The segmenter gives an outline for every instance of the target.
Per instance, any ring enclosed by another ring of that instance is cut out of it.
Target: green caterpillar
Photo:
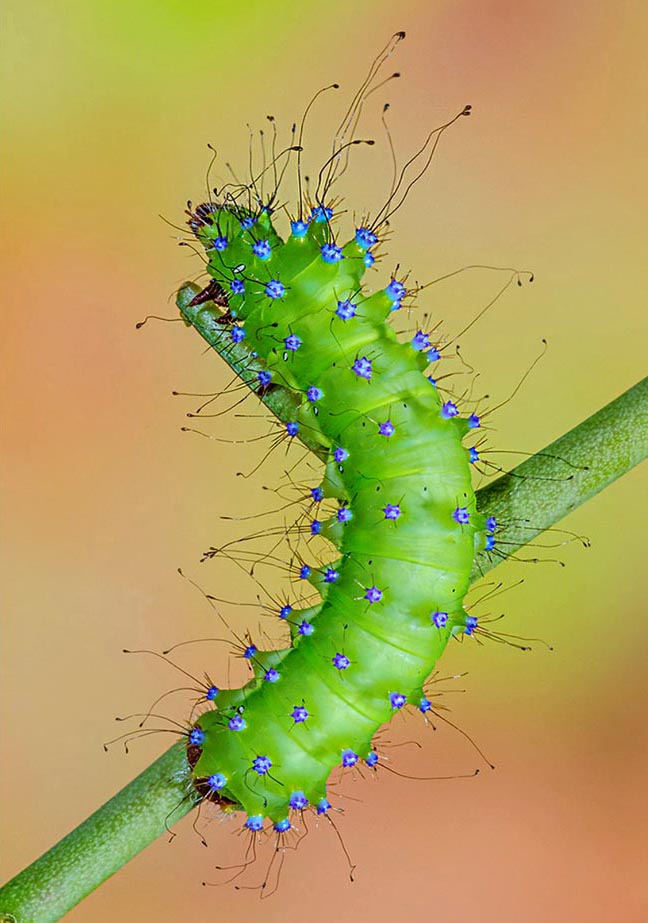
[[[179,302],[185,320],[209,336],[230,341],[232,351],[247,346],[250,363],[242,378],[264,398],[280,385],[296,397],[295,417],[284,425],[287,439],[305,435],[326,459],[324,477],[304,498],[313,512],[306,532],[327,538],[340,553],[336,561],[319,567],[300,561],[293,579],[308,581],[321,595],[321,604],[298,611],[285,604],[279,614],[290,625],[291,645],[282,650],[260,651],[252,643],[242,652],[254,669],[253,679],[241,689],[208,689],[204,697],[209,706],[188,733],[188,757],[197,789],[206,797],[247,813],[246,828],[259,832],[268,818],[279,835],[289,830],[296,811],[329,812],[327,781],[334,767],[375,766],[379,758],[371,743],[378,729],[403,708],[432,709],[423,687],[451,636],[475,632],[478,620],[462,607],[476,554],[493,547],[496,522],[478,513],[470,474],[478,451],[463,444],[464,437],[481,424],[475,413],[464,419],[453,401],[443,400],[427,368],[441,357],[429,334],[420,329],[409,343],[400,343],[387,319],[411,298],[405,283],[393,277],[383,289],[371,293],[365,281],[387,212],[357,227],[351,240],[339,242],[333,229],[333,205],[327,198],[332,168],[352,141],[339,145],[321,173],[315,198],[306,208],[301,197],[285,241],[275,226],[271,202],[254,201],[254,183],[189,210],[189,224],[208,255],[209,286]],[[317,517],[325,500],[338,504],[332,516]]]

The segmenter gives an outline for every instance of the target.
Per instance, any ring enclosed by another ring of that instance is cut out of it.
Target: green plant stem
[[[12,920],[12,914],[17,923],[47,923],[58,920],[88,894],[159,836],[163,834],[192,808],[196,801],[189,783],[184,741],[174,745],[142,773],[70,833],[0,890],[0,921]]]
[[[495,515],[502,524],[525,523],[507,535],[506,554],[510,555],[552,526],[642,461],[648,456],[648,381],[647,377],[542,450],[477,492],[478,507],[488,515]],[[473,580],[494,566],[499,560],[486,561],[482,558],[472,575]]]
[[[201,289],[197,284],[186,282],[179,290],[176,297],[176,303],[182,317],[188,326],[192,326],[221,357],[237,375],[258,397],[280,421],[285,422],[296,419],[296,413],[300,404],[299,398],[289,389],[274,385],[264,391],[259,390],[255,374],[264,367],[254,357],[244,341],[238,344],[232,342],[228,328],[218,324],[217,319],[223,313],[211,302],[193,307],[188,304]],[[298,438],[320,458],[326,458],[326,449],[313,436],[307,428],[301,426]]]
[[[20,923],[53,923],[191,809],[195,803],[188,788],[187,766],[182,742],[177,744],[60,842],[0,889],[0,917]],[[524,543],[558,521],[648,456],[648,377],[542,451],[478,492],[479,509],[503,522],[524,520],[530,524],[524,534]],[[198,323],[203,313],[185,309],[190,288],[185,286],[185,308],[179,298],[182,315],[220,352],[237,372],[245,374],[251,360],[245,350],[234,353],[216,325]],[[281,420],[291,419],[295,406],[294,396],[279,388],[266,394],[264,401]],[[499,564],[500,557],[482,556],[475,578]],[[522,545],[517,545],[507,546],[507,553]]]

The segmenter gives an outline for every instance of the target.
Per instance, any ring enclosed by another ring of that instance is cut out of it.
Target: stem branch
[[[36,861],[0,889],[0,920],[14,923],[54,923],[86,896],[182,817],[197,803],[189,783],[184,741],[175,744],[143,772]]]

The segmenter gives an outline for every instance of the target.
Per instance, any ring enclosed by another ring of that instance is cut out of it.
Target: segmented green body
[[[333,767],[369,756],[374,734],[395,713],[394,694],[405,696],[408,705],[418,706],[425,682],[450,637],[466,626],[463,602],[476,552],[484,546],[484,520],[476,511],[468,454],[461,442],[469,427],[465,419],[446,415],[437,389],[424,374],[429,359],[410,345],[399,342],[387,319],[396,306],[390,290],[363,292],[366,248],[353,239],[329,263],[321,250],[333,241],[328,221],[310,220],[307,231],[281,241],[268,214],[261,212],[252,229],[242,230],[242,211],[220,206],[198,233],[210,257],[209,272],[228,292],[229,312],[272,377],[272,383],[287,386],[303,397],[298,422],[331,453],[322,484],[325,496],[336,498],[352,512],[346,523],[333,516],[321,531],[339,550],[336,582],[325,582],[325,568],[314,567],[309,579],[322,595],[321,606],[291,616],[292,645],[284,650],[259,653],[254,662],[255,678],[242,689],[222,691],[197,724],[205,733],[193,774],[198,780],[220,773],[227,781],[218,794],[253,814],[281,821],[288,816],[291,793],[302,792],[314,807],[326,797],[326,783]],[[214,306],[197,305],[183,311],[197,326],[214,324]],[[272,246],[269,259],[255,258],[251,247],[264,239]],[[344,321],[336,312],[338,303],[350,300],[356,315]],[[286,288],[281,297],[268,297],[265,286],[274,281]],[[244,730],[230,730],[227,722],[237,712],[245,719]],[[252,762],[261,755],[272,763],[265,773],[256,772]],[[309,719],[297,723],[292,716],[294,707],[304,705]],[[244,280],[245,294],[229,294],[232,279]],[[288,351],[283,340],[293,334],[300,339],[299,349]],[[315,630],[306,637],[296,627],[306,617]],[[386,518],[386,504],[398,505],[398,519]],[[379,423],[390,420],[394,434],[380,435]],[[341,652],[350,662],[339,670],[332,659]],[[447,623],[437,628],[433,613],[447,613]],[[322,394],[314,403],[305,394],[314,385]],[[273,683],[263,677],[271,666],[280,674]],[[339,463],[331,455],[337,447],[349,454]],[[371,587],[382,596],[373,603],[366,597]],[[221,249],[213,249],[214,238],[221,240]]]

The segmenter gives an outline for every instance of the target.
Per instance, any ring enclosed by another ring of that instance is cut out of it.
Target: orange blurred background
[[[446,134],[433,167],[395,218],[385,274],[397,262],[424,280],[473,262],[531,267],[537,282],[509,292],[461,342],[493,401],[505,399],[548,338],[549,352],[514,401],[498,412],[493,442],[507,449],[535,451],[629,387],[646,372],[646,8],[637,2],[403,2],[397,15],[386,0],[221,3],[7,0],[4,5],[3,65],[5,224],[5,302],[2,370],[5,642],[2,677],[3,738],[4,877],[30,862],[146,766],[171,740],[162,736],[104,754],[101,742],[117,733],[113,717],[142,709],[177,680],[163,664],[120,654],[122,647],[160,648],[214,631],[214,616],[198,593],[175,573],[179,566],[217,596],[242,597],[236,570],[197,562],[203,548],[234,534],[218,517],[269,507],[260,485],[277,481],[282,458],[245,483],[235,473],[259,458],[261,449],[217,444],[179,431],[192,404],[170,391],[214,391],[229,380],[222,364],[182,324],[134,324],[149,312],[173,315],[173,289],[199,267],[158,214],[180,224],[186,198],[202,199],[209,143],[244,170],[248,129],[274,113],[285,136],[316,89],[337,79],[346,95],[322,99],[307,134],[313,172],[328,150],[333,128],[374,55],[395,29],[409,31],[393,62],[404,77],[372,97],[364,129],[381,143],[357,151],[343,190],[349,210],[375,209],[389,187],[390,162],[377,114],[388,99],[397,154],[403,162],[430,129],[470,102],[475,113]],[[341,851],[330,829],[313,830],[297,854],[288,854],[278,895],[261,905],[256,892],[200,887],[216,865],[238,862],[243,846],[228,823],[207,823],[207,852],[184,819],[172,844],[159,840],[70,914],[75,923],[128,919],[340,919],[465,921],[644,920],[648,911],[645,774],[648,740],[641,705],[648,693],[644,596],[646,476],[638,469],[560,524],[592,538],[589,552],[574,544],[545,553],[568,566],[505,564],[496,575],[525,583],[504,597],[507,631],[550,640],[556,650],[523,654],[500,645],[452,645],[442,672],[468,671],[451,717],[475,737],[498,767],[471,782],[417,783],[385,775],[346,786],[349,799],[339,826],[358,871],[350,885]],[[395,741],[421,740],[424,748],[395,750],[393,764],[410,773],[467,772],[477,765],[474,750],[447,727],[425,733],[413,715],[389,731]],[[500,279],[481,273],[432,288],[428,306],[451,333],[460,330],[495,291]],[[264,423],[223,418],[211,431],[234,439],[264,431]],[[188,654],[183,664],[218,672],[225,655],[212,646]],[[225,608],[236,630],[266,625],[251,609]]]

